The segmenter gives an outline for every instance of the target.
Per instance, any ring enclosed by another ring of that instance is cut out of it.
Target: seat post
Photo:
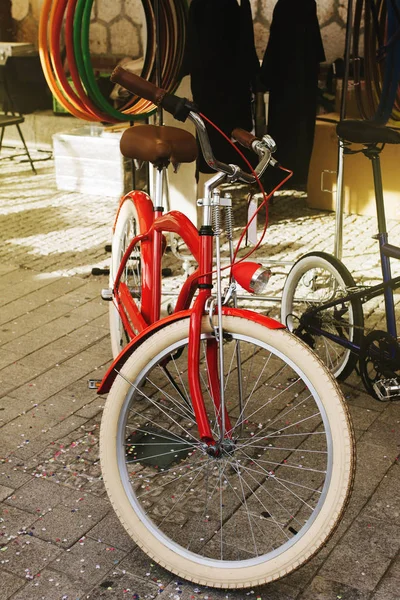
[[[164,207],[163,202],[163,186],[165,177],[164,173],[166,166],[156,166],[156,172],[155,195],[155,204],[154,211],[160,210],[162,211]]]
[[[162,291],[161,273],[161,269],[163,250],[163,235],[160,230],[155,229],[152,234],[153,253],[152,270],[152,293],[151,320],[152,324],[160,319],[160,311]],[[156,173],[155,182],[154,207],[153,207],[155,219],[162,217],[164,209],[163,197],[165,174],[167,168],[167,164],[155,164]]]
[[[367,153],[368,158],[371,160],[373,173],[375,195],[377,215],[378,225],[378,229],[379,233],[386,234],[387,230],[384,201],[383,194],[383,188],[379,152],[376,148],[375,151],[371,150]]]

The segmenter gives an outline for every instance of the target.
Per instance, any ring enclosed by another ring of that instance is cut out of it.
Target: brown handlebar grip
[[[157,105],[159,105],[162,101],[167,92],[161,88],[146,80],[124,69],[120,66],[117,66],[112,73],[110,78],[112,82],[119,84],[130,92],[140,97],[148,100]]]
[[[233,138],[237,141],[243,146],[249,149],[252,149],[252,145],[254,141],[259,141],[259,139],[251,133],[243,129],[239,128],[235,128],[231,134]]]

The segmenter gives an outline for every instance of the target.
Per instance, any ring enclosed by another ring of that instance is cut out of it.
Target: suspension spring
[[[213,223],[214,235],[216,236],[220,236],[221,234],[221,212],[220,207],[221,206],[217,205],[213,207]]]
[[[231,206],[225,208],[225,223],[227,239],[230,241],[233,240],[233,234],[234,220],[233,211]]]

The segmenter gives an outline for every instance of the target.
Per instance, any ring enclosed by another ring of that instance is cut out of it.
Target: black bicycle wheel
[[[312,326],[351,342],[360,347],[362,341],[364,321],[361,301],[357,299],[339,301],[356,285],[352,276],[345,266],[335,257],[321,252],[314,252],[305,255],[296,262],[289,273],[283,290],[281,312],[281,319],[288,327],[293,332],[308,343],[336,378],[343,380],[352,372],[358,360],[358,354],[336,343],[322,334],[316,334]],[[338,303],[333,307],[319,312],[312,319],[307,317],[309,312],[317,306],[336,299]]]

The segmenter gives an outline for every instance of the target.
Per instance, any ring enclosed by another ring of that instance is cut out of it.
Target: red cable
[[[238,264],[243,261],[256,251],[261,244],[265,236],[267,229],[269,220],[268,203],[273,194],[292,177],[293,173],[292,171],[283,167],[279,166],[281,170],[290,174],[286,177],[267,195],[261,182],[250,163],[245,156],[226,134],[214,123],[203,114],[199,113],[200,117],[208,123],[226,139],[229,143],[241,157],[250,170],[258,185],[264,198],[260,205],[246,225],[238,241],[235,251],[232,264],[222,269],[231,268],[234,264]],[[263,231],[259,241],[244,257],[237,261],[236,258],[242,242],[250,225],[253,220],[264,206],[266,207],[266,217]]]

